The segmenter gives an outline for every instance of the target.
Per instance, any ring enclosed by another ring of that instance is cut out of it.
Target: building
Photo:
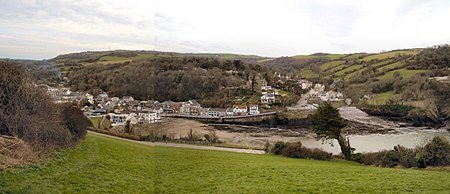
[[[244,104],[240,104],[242,105],[238,105],[233,108],[233,113],[236,115],[245,115],[247,114],[247,110],[248,110],[246,105]]]
[[[263,86],[262,85],[261,90],[270,90],[273,88],[270,86]]]
[[[233,116],[234,114],[234,109],[232,108],[227,108],[226,111],[226,116]]]
[[[112,122],[112,126],[114,126],[125,125],[128,115],[126,114],[118,114],[110,113],[109,115],[110,119]]]
[[[260,114],[259,109],[258,111],[258,106],[256,105],[250,105],[249,110],[249,114],[251,115],[255,115]]]
[[[226,109],[216,108],[211,108],[207,111],[207,115],[211,117],[221,117],[226,116]]]
[[[276,101],[275,96],[275,94],[273,93],[265,93],[267,94],[263,94],[261,97],[261,103],[267,104],[268,103],[274,103]]]
[[[190,101],[182,102],[181,105],[180,110],[180,114],[197,115],[201,115],[201,105],[195,100],[188,100]]]

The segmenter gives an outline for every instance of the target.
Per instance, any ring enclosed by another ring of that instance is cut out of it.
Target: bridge
[[[276,115],[276,112],[267,112],[263,113],[252,115],[229,116],[214,117],[210,116],[199,116],[180,114],[170,114],[162,115],[162,117],[181,118],[187,119],[191,119],[208,122],[230,123],[236,123],[255,122],[259,122],[271,119]]]

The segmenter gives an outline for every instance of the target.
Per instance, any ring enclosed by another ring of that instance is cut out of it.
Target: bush
[[[402,166],[407,168],[416,167],[424,168],[428,166],[446,166],[450,165],[450,144],[448,140],[443,137],[437,136],[432,139],[433,140],[422,147],[417,147],[413,149],[404,147],[399,145],[395,146],[393,150],[386,150],[374,153],[354,154],[352,159],[362,164],[369,165],[385,167],[389,167]]]
[[[276,142],[274,146],[271,150],[271,154],[272,153],[276,155],[281,155],[282,150],[287,146],[287,143],[279,141],[280,142]]]
[[[51,148],[65,147],[71,144],[69,131],[62,125],[62,120],[58,107],[51,102],[50,98],[43,89],[37,87],[32,83],[28,74],[19,65],[7,62],[0,62],[0,135],[4,135],[17,137],[31,144],[36,151],[51,150]]]
[[[71,135],[72,139],[73,142],[77,142],[84,138],[86,136],[87,130],[88,127],[92,126],[92,123],[84,116],[82,111],[78,108],[70,104],[65,104],[61,106],[62,112],[62,123],[69,131]]]
[[[204,136],[206,140],[207,141],[211,143],[218,143],[219,141],[219,136],[218,138],[217,134],[215,130],[209,130],[208,134],[205,134]]]
[[[331,159],[332,156],[331,153],[326,152],[320,149],[314,148],[316,149],[310,149],[302,146],[301,142],[291,143],[277,142],[271,150],[272,153],[276,155],[280,155],[291,158],[302,158],[307,159],[326,160]]]
[[[445,166],[450,165],[450,144],[448,140],[443,137],[437,136],[432,139],[432,141],[425,145],[423,149],[420,153],[418,157],[417,157],[420,167],[433,166]]]

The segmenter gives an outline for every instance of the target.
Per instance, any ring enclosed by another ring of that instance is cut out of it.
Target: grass
[[[54,154],[52,160],[42,165],[19,167],[0,172],[0,193],[152,193],[297,193],[301,192],[318,193],[399,193],[407,192],[424,193],[446,193],[450,188],[450,179],[450,173],[445,171],[434,171],[407,169],[392,169],[363,166],[352,162],[336,161],[321,161],[285,158],[269,155],[257,155],[225,152],[163,147],[154,147],[108,138],[93,134],[88,134],[87,138],[81,145],[74,149],[61,151]]]
[[[401,54],[406,55],[416,55],[421,50],[414,49],[411,49],[407,50],[403,50],[395,51],[385,52],[378,54],[371,55],[362,59],[362,60],[367,61],[369,61],[373,59],[377,59],[382,60],[391,57],[395,57]]]
[[[350,66],[342,70],[335,73],[333,74],[336,76],[341,76],[348,72],[349,72],[360,69],[364,66],[362,65],[354,65]]]
[[[385,70],[397,68],[404,66],[406,64],[402,61],[398,61],[400,62],[397,62],[387,65],[383,67],[381,67],[381,70]]]
[[[375,105],[379,105],[386,104],[389,99],[395,95],[394,91],[389,91],[387,92],[375,94],[372,98],[367,101],[369,103],[367,104]]]
[[[403,78],[410,78],[415,75],[421,73],[427,72],[430,70],[412,70],[404,69],[405,68],[393,71],[390,71],[385,74],[381,76],[377,77],[378,79],[383,80],[392,79],[394,74],[394,73],[398,71]]]
[[[311,70],[307,69],[305,70],[301,70],[298,72],[298,76],[302,77],[306,77],[304,78],[308,79],[316,77],[319,77],[320,75],[316,73],[315,73]]]
[[[323,71],[330,68],[337,66],[345,61],[332,61],[330,62],[325,63],[321,65],[320,66],[320,70]]]

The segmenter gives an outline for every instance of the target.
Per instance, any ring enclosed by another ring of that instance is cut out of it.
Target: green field
[[[330,68],[337,66],[345,61],[341,61],[337,60],[339,61],[333,61],[325,63],[321,65],[320,66],[320,70],[323,71]]]
[[[336,161],[321,161],[283,158],[271,155],[259,155],[163,147],[154,147],[101,136],[89,133],[86,140],[75,149],[57,152],[46,165],[19,167],[0,172],[0,193],[155,193],[296,193],[300,192],[325,193],[400,193],[404,192],[425,193],[447,193],[450,189],[450,172],[407,169],[393,169],[363,166],[352,162]]]
[[[403,78],[410,78],[415,75],[421,73],[427,72],[430,70],[414,70],[402,69],[398,69],[400,70],[391,71],[390,71],[385,74],[381,76],[377,77],[378,79],[383,80],[392,79],[394,77],[394,73],[397,71],[398,71]]]
[[[390,98],[394,96],[396,96],[395,95],[394,91],[389,91],[387,92],[375,94],[374,95],[372,98],[367,101],[369,105],[370,104],[375,105],[379,105],[386,104],[389,99]]]
[[[378,59],[380,60],[385,59],[391,57],[395,57],[399,55],[416,55],[416,54],[421,51],[417,49],[410,49],[408,50],[391,51],[378,54],[371,55],[362,59],[362,60],[367,61],[369,61],[374,59]]]

